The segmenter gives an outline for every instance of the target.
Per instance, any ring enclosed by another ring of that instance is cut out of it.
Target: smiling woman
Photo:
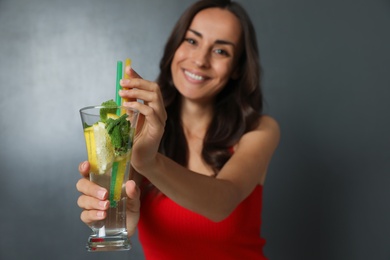
[[[183,100],[193,100],[204,103],[204,102],[211,103],[208,99],[213,98],[221,91],[228,81],[234,74],[234,70],[237,66],[238,58],[241,52],[240,45],[242,32],[239,20],[236,16],[229,11],[217,8],[210,8],[201,11],[195,16],[186,34],[183,42],[176,51],[171,66],[172,76],[174,84],[179,92],[183,96]],[[224,21],[223,25],[217,21]]]
[[[269,163],[279,142],[279,127],[274,119],[262,113],[262,95],[260,85],[260,65],[254,28],[246,12],[238,3],[229,1],[203,0],[195,3],[187,9],[178,21],[167,42],[164,54],[160,62],[160,74],[156,82],[147,81],[139,77],[135,71],[125,68],[130,78],[120,83],[125,90],[120,91],[121,97],[130,100],[143,99],[144,103],[134,101],[126,102],[124,106],[135,108],[143,115],[142,128],[137,134],[132,151],[132,165],[136,176],[135,181],[142,191],[141,197],[132,180],[125,184],[128,197],[128,215],[127,224],[130,236],[138,225],[139,237],[147,259],[266,259],[263,253],[264,240],[261,236],[262,191]],[[87,225],[106,217],[105,191],[88,180],[89,163],[82,163],[79,170],[84,177],[77,184],[78,190],[83,193],[78,200],[79,206],[84,209],[81,218]]]

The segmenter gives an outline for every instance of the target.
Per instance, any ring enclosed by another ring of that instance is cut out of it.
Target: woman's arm
[[[138,102],[127,102],[123,105],[138,109],[142,115],[142,129],[136,134],[132,155],[132,165],[137,172],[146,177],[163,193],[182,206],[215,221],[219,221],[227,217],[241,201],[249,195],[256,185],[263,183],[268,165],[279,141],[279,127],[275,120],[267,116],[261,116],[257,129],[245,134],[236,146],[234,154],[220,171],[216,178],[211,178],[189,170],[157,152],[165,126],[165,121],[167,117],[159,87],[156,83],[143,80],[133,71],[126,67],[126,73],[130,74],[130,80],[121,81],[121,85],[125,89],[120,92],[121,97],[132,100],[139,99],[145,100],[143,104]]]
[[[155,161],[139,169],[140,173],[149,179],[159,190],[181,206],[198,213],[214,221],[220,221],[227,217],[236,207],[239,203],[247,197],[258,184],[263,184],[268,165],[279,141],[279,127],[275,120],[267,116],[263,116],[257,129],[246,134],[242,137],[237,146],[233,155],[218,174],[216,178],[212,178],[189,170],[161,154],[157,154]]]

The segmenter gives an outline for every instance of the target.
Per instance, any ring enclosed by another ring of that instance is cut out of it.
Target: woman
[[[123,105],[138,109],[143,116],[143,126],[137,135],[132,152],[132,166],[139,175],[137,182],[129,181],[125,184],[128,197],[128,231],[131,236],[138,224],[139,238],[147,259],[265,259],[262,250],[265,242],[260,236],[262,188],[265,180],[268,165],[279,141],[279,128],[277,122],[267,115],[262,115],[262,96],[260,86],[260,70],[255,32],[251,22],[243,8],[236,2],[204,0],[195,3],[181,16],[168,40],[160,65],[161,72],[156,83],[144,80],[127,67],[131,80],[122,80],[121,98],[145,100],[144,104],[136,102],[128,102]],[[77,188],[82,194],[77,203],[83,210],[81,220],[87,224],[104,218],[107,207],[107,191],[88,180],[88,162],[82,162],[78,168],[83,177],[77,184]]]

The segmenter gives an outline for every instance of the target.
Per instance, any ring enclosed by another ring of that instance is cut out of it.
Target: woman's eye
[[[192,45],[196,44],[196,41],[194,39],[190,38],[185,38],[185,41]]]
[[[229,53],[227,51],[220,49],[216,49],[214,52],[220,55],[227,56],[229,56]]]

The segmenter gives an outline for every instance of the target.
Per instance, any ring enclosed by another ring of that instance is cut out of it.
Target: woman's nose
[[[210,60],[209,51],[205,48],[198,48],[193,54],[193,60],[196,65],[197,66],[201,68],[208,67],[210,64]]]

